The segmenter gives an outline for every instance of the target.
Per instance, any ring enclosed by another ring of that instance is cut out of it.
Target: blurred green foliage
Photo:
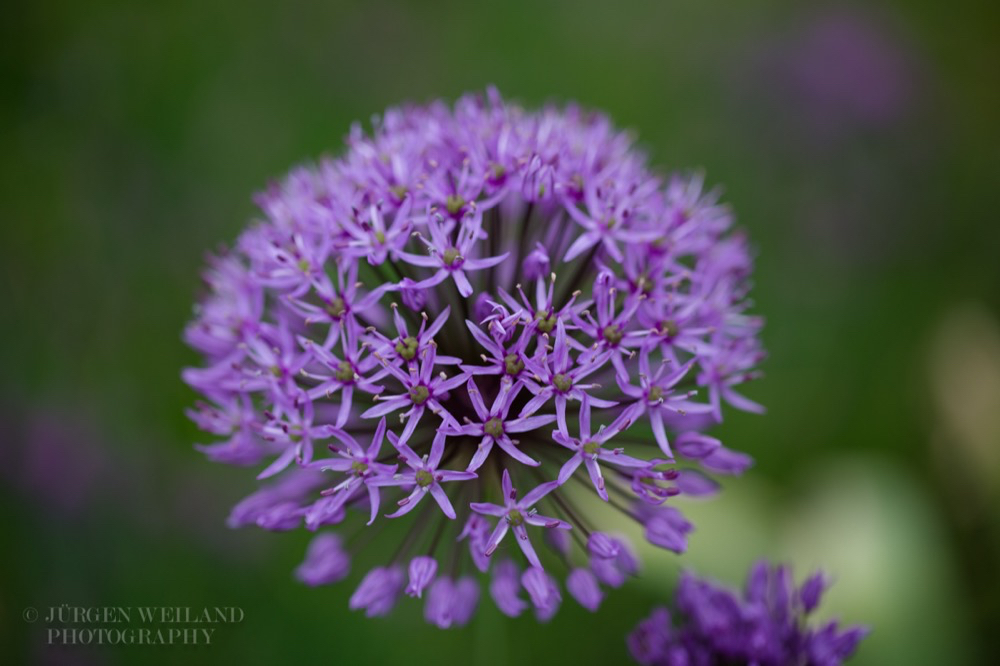
[[[751,560],[765,555],[795,562],[800,576],[821,565],[837,579],[825,612],[875,626],[854,664],[969,664],[997,653],[1000,546],[1000,323],[1000,169],[997,11],[987,2],[836,3],[679,1],[615,6],[600,2],[416,3],[374,2],[72,2],[47,0],[6,6],[0,26],[0,274],[6,287],[0,334],[0,456],[6,545],[0,554],[0,641],[7,663],[333,662],[338,663],[624,663],[624,634],[669,592],[682,566],[738,584]],[[709,183],[720,183],[759,252],[755,296],[771,357],[751,394],[770,408],[765,417],[732,414],[718,432],[728,445],[754,455],[757,466],[713,501],[684,507],[698,525],[689,555],[645,552],[646,571],[592,616],[568,599],[554,621],[506,620],[487,599],[470,627],[445,633],[425,625],[415,604],[404,604],[388,619],[369,621],[345,607],[364,561],[345,584],[310,591],[290,579],[308,535],[235,532],[223,527],[228,508],[253,487],[250,474],[209,464],[190,448],[203,437],[183,415],[195,396],[179,381],[179,370],[199,360],[179,340],[196,294],[205,252],[233,238],[254,214],[249,195],[297,163],[339,150],[350,123],[404,100],[449,99],[492,83],[527,106],[571,99],[608,111],[662,170],[704,168]],[[23,607],[80,606],[240,606],[247,616],[206,647],[47,648],[43,624],[22,621]]]

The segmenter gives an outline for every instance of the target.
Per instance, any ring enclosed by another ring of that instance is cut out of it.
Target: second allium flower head
[[[409,531],[360,582],[350,605],[375,616],[388,612],[402,593],[424,598],[427,621],[446,628],[467,622],[480,599],[477,571],[490,572],[488,590],[502,612],[516,616],[532,604],[541,620],[553,615],[561,600],[557,575],[578,603],[596,610],[606,587],[619,587],[639,566],[626,539],[597,531],[588,502],[606,502],[643,526],[649,542],[683,552],[691,524],[665,500],[680,493],[705,494],[715,489],[705,472],[740,474],[751,462],[701,431],[722,419],[722,403],[753,412],[761,409],[734,389],[753,377],[761,359],[760,320],[746,313],[751,261],[743,235],[731,233],[732,219],[695,176],[659,180],[605,116],[571,106],[532,113],[506,103],[493,90],[457,102],[388,110],[368,136],[355,126],[343,158],[296,170],[257,198],[264,219],[244,232],[233,251],[214,259],[206,277],[209,289],[185,335],[207,362],[183,376],[206,400],[190,413],[201,428],[225,439],[200,448],[214,461],[262,467],[263,486],[233,509],[229,524],[281,529],[338,527],[317,534],[297,575],[311,585],[345,578],[353,555],[390,519],[410,521]]]

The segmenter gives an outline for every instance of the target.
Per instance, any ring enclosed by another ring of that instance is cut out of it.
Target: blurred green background
[[[993,2],[913,0],[882,3],[687,0],[615,6],[597,1],[477,3],[311,2],[15,2],[0,19],[0,275],[6,290],[0,328],[0,500],[4,523],[0,561],[0,645],[5,663],[217,663],[252,662],[547,664],[626,663],[624,634],[668,595],[683,566],[737,585],[751,561],[764,555],[794,562],[799,577],[822,565],[836,580],[822,613],[875,626],[853,664],[985,664],[1000,651],[1000,223],[1000,29]],[[195,398],[178,373],[199,359],[179,341],[198,287],[205,252],[233,239],[254,213],[249,196],[296,163],[339,151],[350,124],[403,100],[449,99],[491,83],[526,105],[573,99],[608,111],[619,125],[633,129],[658,169],[698,168],[723,189],[757,248],[756,311],[766,316],[767,375],[747,392],[770,408],[765,417],[731,413],[718,436],[756,458],[757,466],[710,502],[681,504],[697,525],[689,554],[645,551],[645,572],[591,616],[568,598],[552,623],[504,619],[487,600],[468,628],[443,632],[424,624],[417,604],[404,603],[390,618],[370,621],[346,608],[363,563],[344,584],[312,590],[291,579],[309,535],[228,530],[223,524],[230,506],[254,487],[251,473],[208,463],[191,445],[205,439],[182,414]],[[246,616],[203,647],[47,648],[43,623],[25,623],[21,611],[65,604],[84,606],[239,606]]]

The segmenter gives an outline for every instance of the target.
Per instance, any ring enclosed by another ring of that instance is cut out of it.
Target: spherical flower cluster
[[[796,590],[788,568],[760,562],[751,567],[743,595],[686,573],[681,578],[675,595],[673,615],[667,608],[660,607],[638,625],[627,641],[633,656],[642,666],[721,666],[725,664],[755,664],[759,666],[837,666],[850,657],[869,630],[861,625],[841,630],[835,620],[816,628],[807,626],[807,618],[818,605],[827,583],[823,573],[817,573],[808,578]]]
[[[463,97],[451,108],[442,103],[388,110],[369,135],[353,127],[345,156],[295,171],[257,197],[262,219],[242,234],[233,250],[213,259],[206,277],[208,290],[186,332],[186,341],[206,358],[204,366],[185,370],[185,381],[206,398],[190,414],[201,428],[223,439],[200,447],[213,461],[260,467],[261,488],[232,510],[230,526],[320,530],[296,575],[311,586],[346,578],[352,560],[389,522],[406,521],[410,529],[361,581],[349,604],[371,616],[386,614],[402,594],[424,598],[426,619],[441,628],[467,623],[480,599],[480,573],[499,609],[514,617],[531,605],[540,619],[551,617],[561,602],[559,575],[570,595],[588,609],[597,609],[606,588],[620,586],[639,566],[626,539],[597,530],[589,502],[605,502],[644,527],[649,542],[680,553],[693,526],[667,500],[678,493],[709,494],[717,485],[706,473],[740,474],[751,462],[702,431],[722,418],[723,402],[742,410],[761,410],[735,388],[753,377],[763,356],[758,337],[762,321],[747,313],[751,258],[743,235],[731,232],[732,218],[696,176],[659,180],[606,117],[573,106],[529,112],[508,104],[493,92]]]

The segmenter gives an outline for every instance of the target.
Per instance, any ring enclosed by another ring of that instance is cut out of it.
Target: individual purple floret
[[[395,435],[390,433],[390,440],[400,453],[399,459],[408,466],[409,470],[389,476],[384,475],[368,480],[369,487],[394,486],[412,489],[410,494],[397,502],[399,509],[386,517],[393,518],[401,516],[412,511],[426,494],[431,494],[445,516],[455,520],[456,514],[447,494],[440,484],[444,482],[469,480],[477,477],[474,472],[445,470],[438,469],[444,450],[446,436],[443,431],[439,431],[433,441],[429,456],[420,457],[404,442],[396,439]]]
[[[837,666],[850,657],[859,643],[870,631],[864,626],[854,626],[841,629],[834,620],[818,627],[809,625],[809,616],[818,604],[825,584],[823,574],[817,574],[807,579],[800,588],[795,589],[789,568],[761,561],[751,567],[743,594],[687,573],[683,574],[676,590],[672,609],[658,608],[628,636],[627,643],[634,658],[645,666],[756,664],[760,666]]]
[[[531,606],[543,621],[555,613],[565,592],[591,610],[638,571],[639,561],[622,537],[604,535],[602,505],[626,523],[639,524],[651,542],[681,553],[694,526],[673,505],[675,495],[710,496],[720,488],[712,476],[741,473],[752,461],[705,433],[731,408],[761,411],[743,390],[760,373],[762,320],[751,312],[752,251],[729,211],[698,174],[659,175],[605,115],[571,105],[529,111],[507,102],[492,88],[482,95],[389,109],[366,130],[355,124],[339,157],[295,169],[254,198],[261,212],[226,253],[209,261],[204,294],[183,337],[203,360],[181,376],[200,396],[190,418],[217,441],[197,445],[213,461],[251,467],[261,486],[233,510],[228,524],[278,530],[329,528],[359,562],[370,548],[386,548],[379,565],[364,577],[349,605],[370,615],[387,614],[402,594],[422,598],[429,623],[458,627],[474,614],[484,585],[501,611],[515,617]],[[309,585],[332,581],[347,571],[326,535],[313,543],[297,575]],[[528,527],[557,527],[532,541]],[[520,501],[512,494],[514,485],[531,490]]]
[[[552,481],[539,485],[518,501],[508,470],[504,470],[501,485],[504,501],[504,506],[486,503],[475,503],[471,505],[472,510],[480,514],[498,517],[498,522],[487,543],[486,556],[492,555],[509,529],[515,533],[518,545],[531,565],[542,568],[537,555],[529,539],[525,524],[548,528],[571,529],[571,525],[565,521],[537,514],[534,505],[546,495],[559,487],[559,481]]]
[[[514,460],[530,466],[538,466],[539,462],[521,452],[517,447],[517,442],[511,439],[510,435],[537,429],[554,421],[556,417],[552,415],[532,416],[530,411],[514,419],[508,418],[510,410],[522,387],[522,383],[502,382],[500,390],[491,408],[487,409],[473,379],[469,378],[467,386],[468,394],[478,418],[467,425],[448,429],[451,434],[479,437],[483,437],[469,464],[468,471],[475,471],[485,462],[495,444]]]

